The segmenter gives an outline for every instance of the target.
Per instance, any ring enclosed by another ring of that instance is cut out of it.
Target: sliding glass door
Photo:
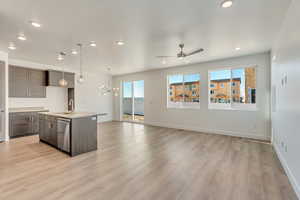
[[[141,80],[137,81],[123,82],[123,86],[122,107],[122,117],[123,121],[130,121],[143,122],[144,120],[144,80]]]

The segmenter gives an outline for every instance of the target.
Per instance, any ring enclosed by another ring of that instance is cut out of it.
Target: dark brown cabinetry
[[[51,145],[67,153],[71,156],[75,156],[84,153],[92,151],[97,150],[97,115],[88,116],[80,118],[66,118],[59,116],[52,116],[48,114],[39,114],[39,125],[40,127],[39,132],[39,136],[41,141]]]
[[[42,98],[46,97],[46,72],[41,70],[32,69],[26,68],[10,65],[9,68],[9,97],[13,97],[34,98]]]
[[[10,122],[9,134],[10,138],[20,137],[21,136],[25,136],[29,135],[38,134],[39,130],[38,115],[38,113],[34,112],[26,112],[22,113],[10,113],[9,116],[9,124]]]
[[[47,72],[47,86],[55,86],[60,87],[59,82],[63,77],[63,72],[60,71],[50,70],[48,71]],[[64,77],[67,82],[68,83],[66,87],[69,88],[74,88],[75,83],[75,77],[74,73],[64,72]]]
[[[54,146],[57,146],[57,122],[55,117],[48,116],[44,115],[39,115],[39,125],[40,129],[39,130],[39,134],[40,140],[46,141],[48,143]]]

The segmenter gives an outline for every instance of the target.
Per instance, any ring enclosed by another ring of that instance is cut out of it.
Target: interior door
[[[0,141],[3,141],[5,138],[5,63],[2,61],[0,61]]]

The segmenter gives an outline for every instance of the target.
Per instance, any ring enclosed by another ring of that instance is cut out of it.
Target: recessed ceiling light
[[[235,50],[237,50],[237,51],[241,49],[240,47],[236,47]]]
[[[166,60],[162,60],[162,64],[165,65],[167,63]]]
[[[91,47],[96,47],[96,45],[95,41],[91,41],[90,44]]]
[[[17,38],[20,40],[25,41],[26,39],[25,35],[21,33],[22,34],[19,34]]]
[[[226,0],[222,2],[221,5],[223,8],[228,8],[232,6],[233,5],[233,1],[231,0]]]
[[[37,22],[33,21],[30,21],[30,23],[33,27],[40,28],[41,26],[41,24]]]
[[[13,50],[17,49],[16,48],[16,45],[15,47],[14,43],[10,43],[8,47],[8,49]]]
[[[125,44],[124,41],[120,40],[115,42],[117,43],[116,44],[120,46],[124,45]]]
[[[73,49],[71,52],[71,54],[76,55],[78,54],[77,50]]]

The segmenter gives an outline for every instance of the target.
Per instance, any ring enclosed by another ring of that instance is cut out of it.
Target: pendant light
[[[79,46],[79,53],[80,59],[79,57],[80,61],[80,75],[78,80],[78,84],[79,82],[80,84],[84,82],[83,72],[82,67],[82,44],[78,43],[80,44],[76,44]]]
[[[59,80],[59,85],[63,87],[65,87],[69,84],[68,83],[65,79],[65,73],[63,68],[62,73],[62,79]],[[66,54],[64,52],[60,52],[59,56],[57,57],[61,59],[57,59],[60,61],[62,61],[64,57]]]

